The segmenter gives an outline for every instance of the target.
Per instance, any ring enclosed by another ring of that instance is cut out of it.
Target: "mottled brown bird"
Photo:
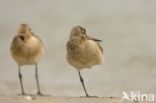
[[[25,91],[24,90],[21,71],[21,66],[26,65],[35,65],[35,75],[37,86],[38,92],[37,90],[37,95],[41,95],[42,94],[40,90],[40,88],[38,76],[38,70],[37,65],[44,52],[44,49],[43,44],[40,38],[34,34],[31,30],[29,25],[24,23],[22,24],[21,24],[17,32],[17,36],[16,34],[11,44],[10,50],[11,52],[11,54],[14,60],[17,62],[18,66],[18,74],[20,82],[21,89],[22,95],[26,95]]]
[[[81,70],[86,68],[90,68],[98,64],[101,64],[103,61],[103,49],[99,42],[103,42],[101,40],[97,39],[91,37],[86,34],[86,29],[84,27],[80,26],[77,26],[73,27],[70,34],[69,41],[68,41],[66,46],[67,48],[67,60],[69,63],[70,64],[78,70],[79,77],[84,90],[87,97],[90,95],[88,94],[85,86],[84,81],[82,77],[80,72]]]

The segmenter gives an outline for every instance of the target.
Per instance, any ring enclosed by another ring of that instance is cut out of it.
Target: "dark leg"
[[[35,66],[35,75],[37,86],[38,92],[37,90],[37,95],[42,95],[41,90],[40,92],[40,88],[38,76],[38,72],[37,63]]]
[[[80,71],[78,71],[79,77],[84,90],[86,95],[86,97],[90,97],[89,96],[86,90],[84,83],[84,81],[81,75]]]
[[[23,86],[22,76],[21,71],[21,66],[19,64],[18,69],[18,74],[20,82],[21,90],[21,94],[24,95],[25,95],[24,89]]]

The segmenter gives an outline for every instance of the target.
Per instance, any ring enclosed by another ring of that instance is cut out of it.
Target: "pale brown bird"
[[[85,86],[84,81],[81,75],[80,71],[86,68],[90,68],[94,66],[94,65],[101,64],[103,61],[103,49],[99,42],[103,42],[102,41],[91,37],[86,34],[86,29],[80,26],[77,26],[73,27],[70,34],[69,41],[68,41],[66,46],[67,48],[67,60],[69,63],[70,64],[78,70],[79,77],[84,90],[87,97],[90,95],[88,94]]]
[[[43,44],[40,38],[34,34],[31,30],[29,25],[24,23],[22,24],[21,24],[17,32],[17,36],[16,34],[11,44],[10,50],[11,52],[11,54],[14,60],[17,62],[18,66],[18,74],[20,82],[21,89],[22,95],[26,95],[25,91],[24,90],[21,71],[21,66],[26,65],[35,65],[35,75],[37,86],[38,92],[37,90],[37,95],[42,95],[41,90],[40,92],[40,88],[38,76],[38,70],[37,65],[44,52],[44,49]]]

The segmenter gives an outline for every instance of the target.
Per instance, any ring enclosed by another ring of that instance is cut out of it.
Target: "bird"
[[[103,48],[100,43],[103,41],[92,37],[88,35],[85,28],[81,26],[77,25],[72,28],[70,33],[69,40],[67,42],[66,46],[67,50],[67,54],[66,56],[68,63],[74,67],[76,69],[77,69],[80,81],[84,90],[86,97],[90,97],[90,96],[87,91],[85,85],[84,80],[81,74],[81,70],[88,68],[89,69],[96,65],[102,64],[104,60],[103,57]]]
[[[10,49],[11,55],[17,64],[18,66],[18,75],[20,83],[21,90],[21,94],[24,95],[26,95],[26,92],[25,94],[22,78],[21,67],[27,65],[34,65],[35,67],[35,78],[37,86],[37,95],[42,95],[40,88],[39,82],[38,71],[38,63],[42,56],[43,56],[44,52],[44,48],[43,43],[40,38],[31,31],[31,28],[29,24],[25,23],[21,23],[19,26],[19,27],[16,34],[13,38],[12,42],[11,43]]]

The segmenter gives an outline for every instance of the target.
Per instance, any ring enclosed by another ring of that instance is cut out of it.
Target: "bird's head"
[[[21,34],[29,34],[31,31],[29,24],[23,23],[19,26],[18,33]]]
[[[76,38],[75,37],[79,38],[84,36],[85,38],[86,34],[86,29],[84,27],[80,26],[76,26],[74,27],[73,27],[70,33],[70,38],[74,38],[72,37]]]

